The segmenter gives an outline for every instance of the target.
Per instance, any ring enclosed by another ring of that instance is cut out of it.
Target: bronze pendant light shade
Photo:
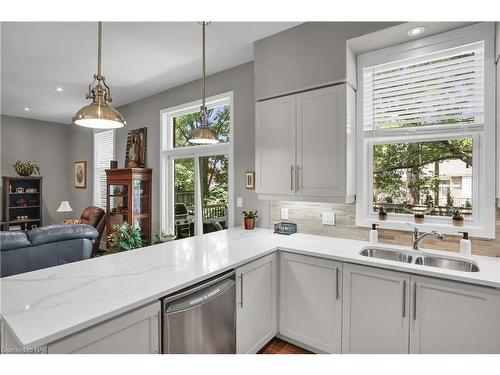
[[[205,28],[208,23],[206,22],[202,22],[202,107],[201,105],[198,119],[199,125],[196,129],[191,132],[188,138],[188,141],[193,144],[216,144],[220,142],[217,135],[215,131],[209,127],[208,120],[208,115],[207,108],[205,104],[206,97],[205,92],[206,85],[205,82],[206,78],[205,63]]]
[[[73,123],[83,127],[98,129],[113,129],[125,127],[126,122],[120,113],[109,104],[112,100],[110,90],[105,81],[105,77],[101,75],[101,57],[102,35],[102,22],[98,22],[98,71],[94,76],[94,80],[89,86],[88,92],[85,99],[91,99],[92,103],[80,109],[73,118]]]

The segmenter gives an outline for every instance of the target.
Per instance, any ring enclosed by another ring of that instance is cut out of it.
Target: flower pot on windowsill
[[[415,223],[420,224],[424,223],[424,219],[425,217],[423,213],[415,213],[414,216]]]
[[[387,220],[387,215],[388,215],[384,208],[382,206],[379,210],[378,215],[379,220],[383,221]]]
[[[253,230],[255,227],[255,218],[245,218],[244,221],[244,226],[246,230]]]
[[[462,217],[453,217],[452,220],[452,225],[455,226],[459,227],[463,227],[464,223],[464,218]]]

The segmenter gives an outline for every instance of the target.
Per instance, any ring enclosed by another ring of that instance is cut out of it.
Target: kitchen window
[[[362,227],[378,221],[378,213],[382,210],[388,213],[386,221],[382,222],[383,228],[408,229],[406,222],[414,224],[414,213],[425,213],[423,230],[434,229],[454,234],[459,230],[466,230],[477,236],[494,238],[494,166],[495,154],[493,28],[491,24],[483,23],[358,56],[358,154],[358,191],[355,222]],[[459,208],[464,218],[464,229],[453,228],[451,220],[452,212]]]
[[[106,174],[105,170],[110,168],[110,161],[115,159],[115,149],[114,151],[115,135],[114,130],[107,130],[103,131],[94,132],[93,136],[94,140],[94,155],[93,196],[93,204],[98,207],[106,208]]]
[[[216,144],[196,145],[188,142],[189,133],[195,129],[201,101],[197,101],[162,111],[161,144],[161,229],[176,234],[177,238],[183,238],[227,228],[233,226],[233,152],[232,133],[233,115],[232,92],[206,98],[210,126],[218,135],[220,143]]]

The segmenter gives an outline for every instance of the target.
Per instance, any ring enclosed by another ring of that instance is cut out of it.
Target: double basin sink
[[[427,266],[457,271],[470,272],[479,272],[479,267],[475,262],[464,259],[459,259],[431,254],[414,251],[415,252],[388,249],[367,247],[363,249],[359,254],[363,256],[412,264]]]

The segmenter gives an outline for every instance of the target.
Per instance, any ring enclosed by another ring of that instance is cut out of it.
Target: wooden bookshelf
[[[42,196],[42,186],[43,176],[34,176],[24,177],[18,176],[14,177],[6,176],[2,176],[3,184],[3,202],[2,207],[3,211],[2,230],[13,230],[12,226],[17,226],[22,230],[29,230],[34,226],[39,227],[43,225],[42,216],[43,199]]]

